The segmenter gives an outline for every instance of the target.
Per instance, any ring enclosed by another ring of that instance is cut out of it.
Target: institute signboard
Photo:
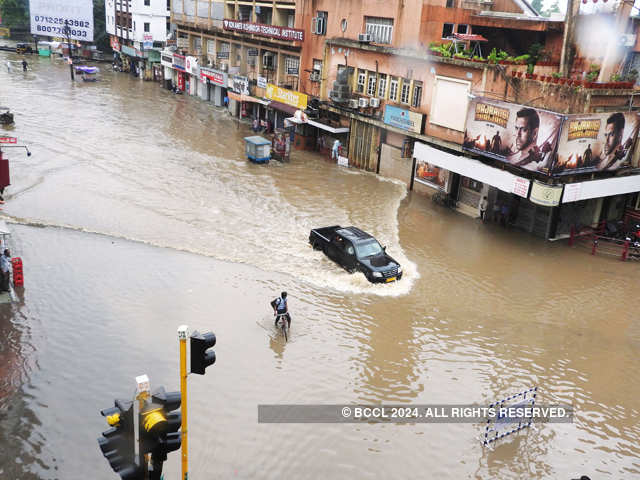
[[[220,71],[204,67],[200,67],[200,77],[203,83],[207,81],[207,80],[211,83],[219,86],[226,87],[228,80],[227,73]]]
[[[239,21],[232,19],[223,19],[223,29],[225,30],[234,31],[268,37],[275,38],[280,40],[299,41],[304,41],[304,31],[299,29],[270,25]]]
[[[422,125],[423,115],[403,109],[389,105],[385,105],[384,123],[404,130],[405,130],[420,134],[422,131]]]

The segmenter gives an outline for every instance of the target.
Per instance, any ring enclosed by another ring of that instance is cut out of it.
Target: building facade
[[[105,0],[106,30],[109,35],[112,49],[119,54],[115,58],[124,70],[142,78],[159,80],[162,73],[160,66],[160,52],[166,44],[169,30],[170,0]]]

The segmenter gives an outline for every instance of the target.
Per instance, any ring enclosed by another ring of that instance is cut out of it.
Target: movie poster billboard
[[[437,188],[445,192],[448,192],[449,182],[449,171],[426,162],[418,160],[416,162],[415,180],[426,185]]]
[[[551,169],[563,119],[563,116],[557,113],[516,104],[503,102],[477,96],[471,101],[467,115],[463,147],[465,150],[502,161],[521,168],[549,174]]]
[[[567,116],[558,143],[557,158],[552,169],[552,175],[562,175],[600,171],[610,171],[631,165],[632,149],[638,132],[639,124],[638,114],[631,112],[609,112]]]

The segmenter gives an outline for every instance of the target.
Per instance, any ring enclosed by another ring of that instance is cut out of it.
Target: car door
[[[329,244],[327,254],[329,257],[335,261],[340,262],[340,260],[344,246],[344,240],[341,236],[336,234],[332,238]]]
[[[348,270],[353,270],[356,265],[356,257],[354,245],[349,241],[345,241],[345,247],[343,252],[342,261],[342,265]]]

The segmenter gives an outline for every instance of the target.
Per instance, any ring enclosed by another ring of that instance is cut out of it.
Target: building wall
[[[149,33],[153,35],[153,40],[156,41],[165,42],[167,33],[166,28],[166,16],[154,16],[145,14],[133,13],[132,17],[135,27],[133,30],[133,41],[142,42],[144,41],[144,34]],[[144,23],[150,23],[150,32],[144,32]]]

